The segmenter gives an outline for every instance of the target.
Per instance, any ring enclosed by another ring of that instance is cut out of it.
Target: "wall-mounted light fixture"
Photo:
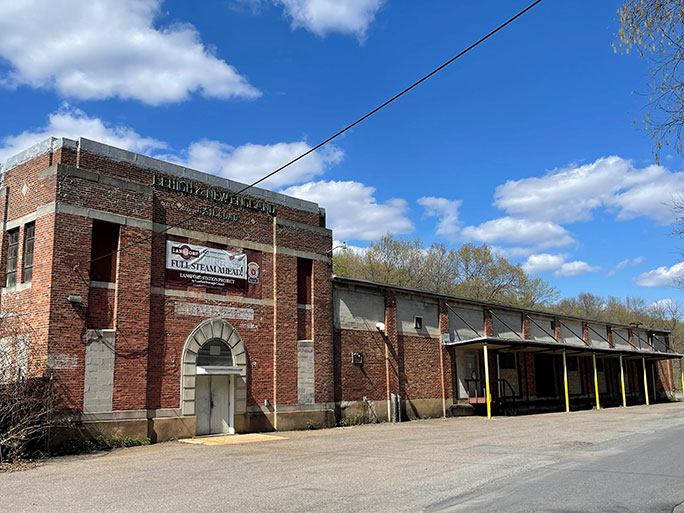
[[[70,294],[67,299],[70,303],[79,304],[83,302],[82,296],[78,295],[76,295]]]
[[[378,331],[383,332],[385,331],[385,324],[382,322],[377,322],[375,326]]]

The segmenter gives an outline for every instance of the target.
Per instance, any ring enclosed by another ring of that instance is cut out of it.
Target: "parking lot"
[[[678,403],[626,408],[495,418],[489,421],[479,417],[424,420],[398,424],[379,424],[315,431],[278,433],[276,437],[234,438],[227,444],[204,445],[173,442],[91,455],[52,459],[31,470],[0,475],[0,497],[3,511],[243,511],[492,511],[670,511],[684,499],[684,430],[684,406]]]

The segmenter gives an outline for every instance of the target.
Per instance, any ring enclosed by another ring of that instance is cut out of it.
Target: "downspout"
[[[275,216],[273,218],[273,301],[273,422],[274,428],[277,432],[277,347],[277,309],[278,301],[277,286],[278,282],[277,275],[277,220]]]

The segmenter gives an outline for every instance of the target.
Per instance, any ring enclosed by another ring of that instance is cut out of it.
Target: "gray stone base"
[[[337,404],[338,416],[341,421],[347,420],[354,424],[358,423],[383,422],[388,420],[386,400],[368,400],[366,401],[345,401]],[[402,420],[412,420],[426,418],[438,418],[443,416],[443,402],[442,398],[430,398],[426,399],[401,400]],[[447,416],[451,416],[450,407],[452,403],[452,399],[447,399]]]
[[[55,428],[51,434],[50,443],[52,447],[57,447],[75,438],[91,439],[99,436],[103,436],[108,438],[115,437],[127,437],[145,440],[148,436],[148,423],[147,419],[129,419],[125,420],[112,420],[88,421],[68,426]]]
[[[234,419],[235,429],[236,433],[247,433],[275,431],[277,422],[277,430],[281,431],[328,428],[336,426],[335,412],[331,409],[318,409],[312,410],[280,411],[276,414],[272,412],[250,412],[242,414],[236,414]],[[277,420],[273,417],[277,415]]]

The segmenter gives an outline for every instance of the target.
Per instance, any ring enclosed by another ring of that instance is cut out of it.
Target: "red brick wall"
[[[65,213],[44,215],[36,220],[36,255],[32,288],[2,295],[2,308],[16,308],[27,315],[35,332],[31,343],[42,348],[42,362],[49,352],[60,364],[54,370],[58,385],[65,392],[65,410],[81,410],[83,395],[83,381],[86,331],[90,328],[114,328],[116,332],[113,409],[179,408],[182,351],[187,338],[204,317],[176,314],[176,304],[184,301],[206,305],[253,309],[254,321],[228,319],[241,335],[247,348],[247,405],[255,405],[274,400],[274,380],[277,384],[277,402],[297,404],[297,342],[296,257],[286,253],[295,250],[327,260],[332,244],[331,234],[277,225],[274,238],[274,217],[266,213],[228,204],[219,207],[238,216],[236,221],[200,216],[188,219],[200,207],[217,206],[211,200],[152,187],[152,171],[128,163],[112,161],[104,157],[63,148],[52,154],[42,155],[7,172],[4,183],[10,187],[8,220],[35,212],[37,208],[58,198],[61,204],[167,225],[177,225],[200,233],[198,240],[188,239],[189,243],[212,246],[211,235],[286,249],[275,257],[269,250],[263,251],[260,273],[262,292],[256,303],[239,301],[246,294],[231,292],[217,296],[184,298],[159,294],[159,287],[203,294],[206,288],[166,286],[164,276],[166,235],[127,225],[121,226],[120,247],[131,247],[119,254],[116,290],[89,287],[89,267],[92,219]],[[329,402],[333,400],[331,304],[331,267],[326,261],[314,260],[312,309],[307,311],[306,332],[315,339],[316,401]],[[61,170],[41,180],[39,172],[58,162],[143,184],[150,188],[119,187],[107,180],[94,180]],[[319,214],[277,204],[277,217],[319,228]],[[4,279],[5,263],[4,245],[0,252],[0,279]],[[81,295],[83,302],[75,305],[66,301],[69,294]],[[30,188],[25,197],[20,191],[25,182]],[[239,244],[226,249],[243,251]],[[4,216],[4,202],[0,200],[0,211]]]

